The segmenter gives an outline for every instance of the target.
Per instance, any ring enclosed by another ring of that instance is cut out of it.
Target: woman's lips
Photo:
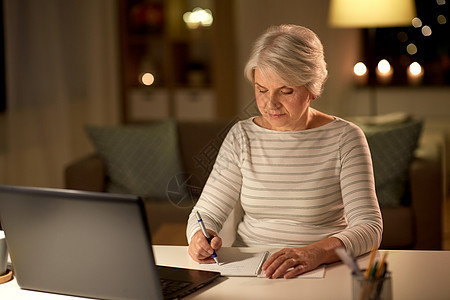
[[[268,113],[269,117],[274,118],[279,118],[285,115],[284,113]]]

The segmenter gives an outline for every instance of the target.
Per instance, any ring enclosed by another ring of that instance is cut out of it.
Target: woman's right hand
[[[211,238],[211,243],[208,243],[207,239],[203,234],[201,230],[198,230],[193,236],[189,245],[188,250],[189,255],[196,261],[203,264],[215,263],[215,262],[211,255],[212,255],[214,250],[217,251],[222,247],[222,238],[218,237],[216,233],[210,230],[207,230]]]

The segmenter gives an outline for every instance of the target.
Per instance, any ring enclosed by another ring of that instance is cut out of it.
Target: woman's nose
[[[269,96],[268,94],[267,105],[271,108],[278,108],[280,105],[280,103],[275,95],[271,94]]]

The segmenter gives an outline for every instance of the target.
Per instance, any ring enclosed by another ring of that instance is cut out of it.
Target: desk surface
[[[273,279],[246,277],[222,277],[203,289],[187,297],[186,299],[302,299],[351,299],[351,277],[349,269],[340,262],[326,266],[324,279]],[[388,260],[393,279],[393,299],[399,300],[404,299],[450,299],[450,251],[412,251],[394,250],[389,252]],[[190,259],[188,255],[186,246],[154,246],[156,262],[161,265],[180,267],[188,267]],[[21,290],[15,280],[0,285],[0,299],[85,299],[79,298]],[[358,262],[361,268],[365,268],[368,263],[368,255],[359,258]],[[266,249],[240,248],[245,252],[259,252]]]
[[[351,299],[351,275],[349,269],[340,262],[326,266],[324,279],[274,279],[243,277],[234,277],[220,278],[210,286],[195,293],[188,299],[305,299]],[[450,251],[398,251],[390,251],[387,259],[393,280],[393,299],[450,299]],[[157,246],[155,252],[157,264],[180,267],[187,267],[188,256],[187,247]],[[368,264],[369,256],[365,255],[358,259],[359,266],[364,269]],[[260,251],[264,249],[240,248],[244,251]]]

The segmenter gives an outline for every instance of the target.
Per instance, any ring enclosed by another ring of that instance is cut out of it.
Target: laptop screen
[[[98,298],[119,299],[163,299],[157,268],[155,265],[148,227],[142,200],[134,196],[52,189],[5,186],[0,186],[0,221],[5,232],[16,279],[21,288],[65,294]]]

